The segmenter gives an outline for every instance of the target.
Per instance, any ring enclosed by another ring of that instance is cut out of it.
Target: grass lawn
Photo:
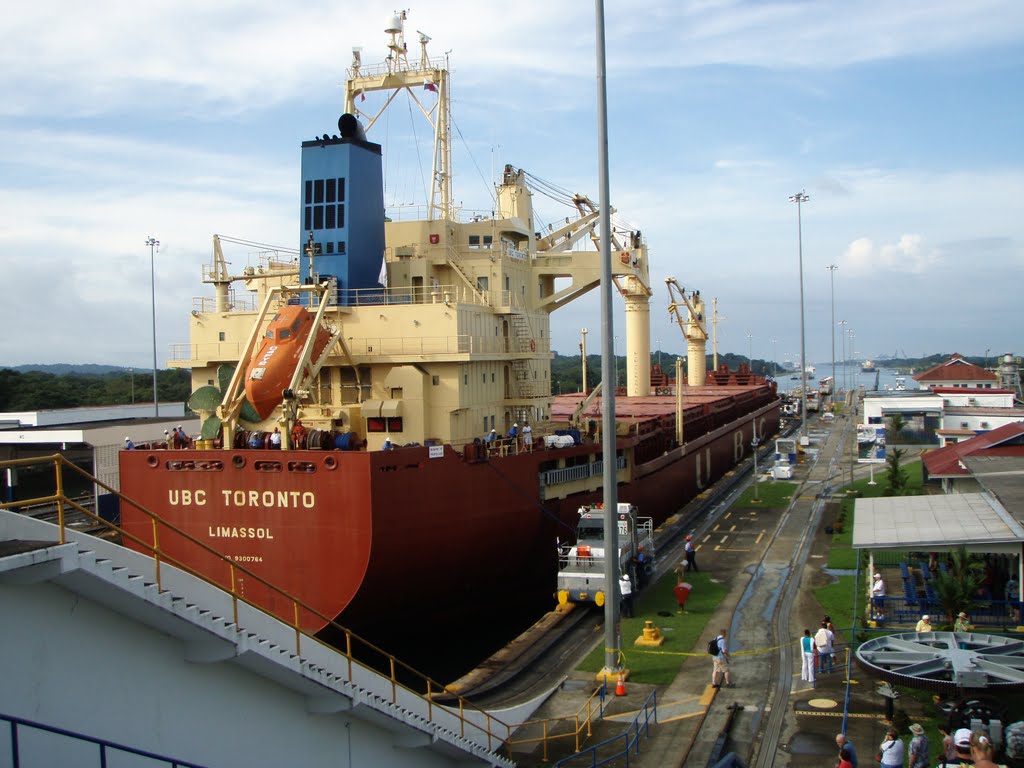
[[[788,505],[797,486],[793,483],[782,481],[765,481],[757,484],[757,492],[758,502],[753,502],[754,494],[753,486],[747,487],[733,505],[735,507],[757,506],[767,508],[784,508]]]
[[[692,585],[684,614],[677,614],[677,602],[673,591],[677,576],[671,571],[641,593],[634,606],[636,617],[623,619],[621,625],[623,656],[623,666],[630,671],[630,680],[653,685],[666,685],[672,682],[688,653],[707,657],[705,649],[694,647],[717,606],[730,589],[726,584],[712,581],[709,574],[702,572],[688,574],[686,581]],[[641,635],[645,619],[653,621],[667,640],[658,648],[641,648],[633,645],[634,640]],[[602,642],[578,667],[581,671],[597,673],[604,667],[605,651]],[[659,612],[669,614],[662,617]]]

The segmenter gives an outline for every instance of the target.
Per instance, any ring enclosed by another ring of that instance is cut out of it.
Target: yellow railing
[[[600,715],[602,710],[595,701],[601,692],[603,686],[597,688],[574,715],[528,721],[515,726],[517,730],[540,726],[542,735],[522,738],[508,737],[507,750],[511,756],[513,746],[541,743],[542,747],[542,757],[545,762],[549,760],[548,746],[552,742],[570,738],[574,739],[574,752],[580,752],[584,741],[592,735],[592,725],[595,714]],[[565,732],[559,733],[552,732],[561,724],[566,724],[570,727]]]
[[[301,629],[300,612],[305,611],[344,636],[344,649],[333,647],[347,658],[350,681],[354,664],[380,675],[379,671],[355,659],[353,655],[353,641],[387,662],[392,693],[392,703],[397,704],[399,687],[420,698],[426,705],[429,720],[434,721],[434,695],[449,694],[443,685],[392,656],[276,586],[244,566],[240,565],[89,474],[58,453],[51,456],[0,462],[0,469],[53,464],[56,494],[0,504],[0,509],[12,509],[45,503],[56,503],[58,517],[59,543],[66,543],[66,508],[70,507],[103,527],[120,535],[123,541],[130,540],[154,557],[154,583],[161,590],[161,563],[170,564],[219,589],[225,589],[222,585],[161,550],[159,539],[160,526],[164,526],[225,564],[229,568],[234,623],[238,632],[243,630],[238,624],[239,603],[244,603],[260,610],[264,609],[240,595],[237,590],[237,573],[255,580],[272,592],[291,602],[293,615],[290,620],[278,615],[279,620],[289,623],[295,634],[294,654],[300,657],[302,639],[327,645]],[[63,493],[65,468],[72,470],[107,492],[116,494],[123,504],[128,504],[151,519],[154,542],[148,542],[93,513]],[[444,708],[450,714],[456,717],[461,725],[460,737],[466,738],[467,730],[486,734],[488,750],[493,751],[502,743],[508,742],[514,727],[491,715],[460,696],[456,696],[459,712]],[[414,690],[399,680],[399,676],[418,681],[425,691]],[[467,709],[477,713],[485,724],[481,726],[466,715]]]

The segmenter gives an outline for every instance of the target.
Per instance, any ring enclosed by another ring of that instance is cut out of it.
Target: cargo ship
[[[506,165],[490,213],[457,211],[452,197],[448,61],[427,55],[428,36],[420,34],[418,55],[408,50],[404,12],[390,20],[385,63],[367,66],[354,49],[338,131],[302,142],[295,258],[275,253],[232,275],[223,251],[226,239],[214,236],[213,263],[202,274],[215,296],[194,301],[188,343],[176,347],[171,365],[191,369],[194,393],[188,405],[202,417],[202,433],[191,447],[143,446],[120,454],[121,491],[189,536],[157,526],[162,551],[291,622],[293,603],[260,582],[262,578],[378,646],[441,680],[461,674],[553,607],[559,546],[571,538],[581,505],[601,501],[603,472],[616,472],[619,497],[660,523],[748,456],[754,434],[763,442],[777,431],[781,405],[773,384],[743,369],[705,371],[703,301],[695,290],[671,305],[689,346],[687,370],[651,386],[649,253],[640,231],[598,231],[598,207],[582,194],[565,196],[576,215],[542,228],[533,209],[532,175]],[[601,238],[610,239],[615,284],[626,304],[627,384],[615,397],[616,456],[602,456],[602,386],[571,395],[552,395],[550,314],[599,285]],[[403,94],[432,125],[434,186],[424,216],[409,219],[403,211],[384,211],[381,146],[366,139],[385,108]],[[124,503],[121,524],[130,533],[150,542],[155,532],[150,518]],[[233,578],[224,563],[188,541],[192,536],[260,576]],[[330,642],[340,641],[320,617],[302,611],[301,626]],[[376,113],[365,108],[367,96],[382,105]]]

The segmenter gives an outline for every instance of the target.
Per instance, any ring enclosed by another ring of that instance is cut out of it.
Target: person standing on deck
[[[278,427],[275,427],[274,432],[270,436],[270,448],[280,450],[282,443],[282,439],[280,431]]]
[[[533,439],[532,438],[532,429],[528,422],[523,427],[522,431],[526,452],[532,452]]]

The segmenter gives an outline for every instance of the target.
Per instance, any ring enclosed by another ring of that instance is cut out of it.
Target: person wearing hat
[[[183,425],[178,425],[176,429],[176,433],[178,442],[178,447],[183,448],[187,448],[189,443],[189,439],[182,426]]]
[[[693,544],[691,535],[687,535],[684,548],[688,572],[698,572],[699,570],[695,560],[696,551]]]
[[[912,737],[909,747],[909,768],[928,768],[929,764],[929,744],[923,728],[919,723],[913,723],[909,727]]]
[[[125,438],[125,443],[124,450],[134,450],[135,446],[128,435]]]
[[[955,752],[955,756],[952,760],[947,756],[939,764],[938,768],[958,768],[965,764],[969,766],[973,765],[973,761],[971,749],[972,741],[972,733],[969,729],[961,728],[955,731],[953,735],[953,743]]]
[[[169,430],[165,429],[163,433],[164,435],[164,448],[168,449],[172,447],[172,442]]]
[[[619,583],[621,602],[620,613],[622,617],[633,618],[633,596],[632,585],[628,573],[624,573],[620,578]]]
[[[930,622],[930,616],[927,614],[923,614],[916,626],[915,631],[919,633],[926,632],[932,632],[933,628]]]
[[[876,572],[873,577],[873,581],[870,588],[871,605],[872,609],[871,614],[873,619],[878,620],[884,619],[882,604],[886,595],[886,586],[881,574]]]
[[[964,612],[960,612],[954,623],[954,632],[961,632],[965,633],[973,631],[973,626],[968,619],[968,615]]]

